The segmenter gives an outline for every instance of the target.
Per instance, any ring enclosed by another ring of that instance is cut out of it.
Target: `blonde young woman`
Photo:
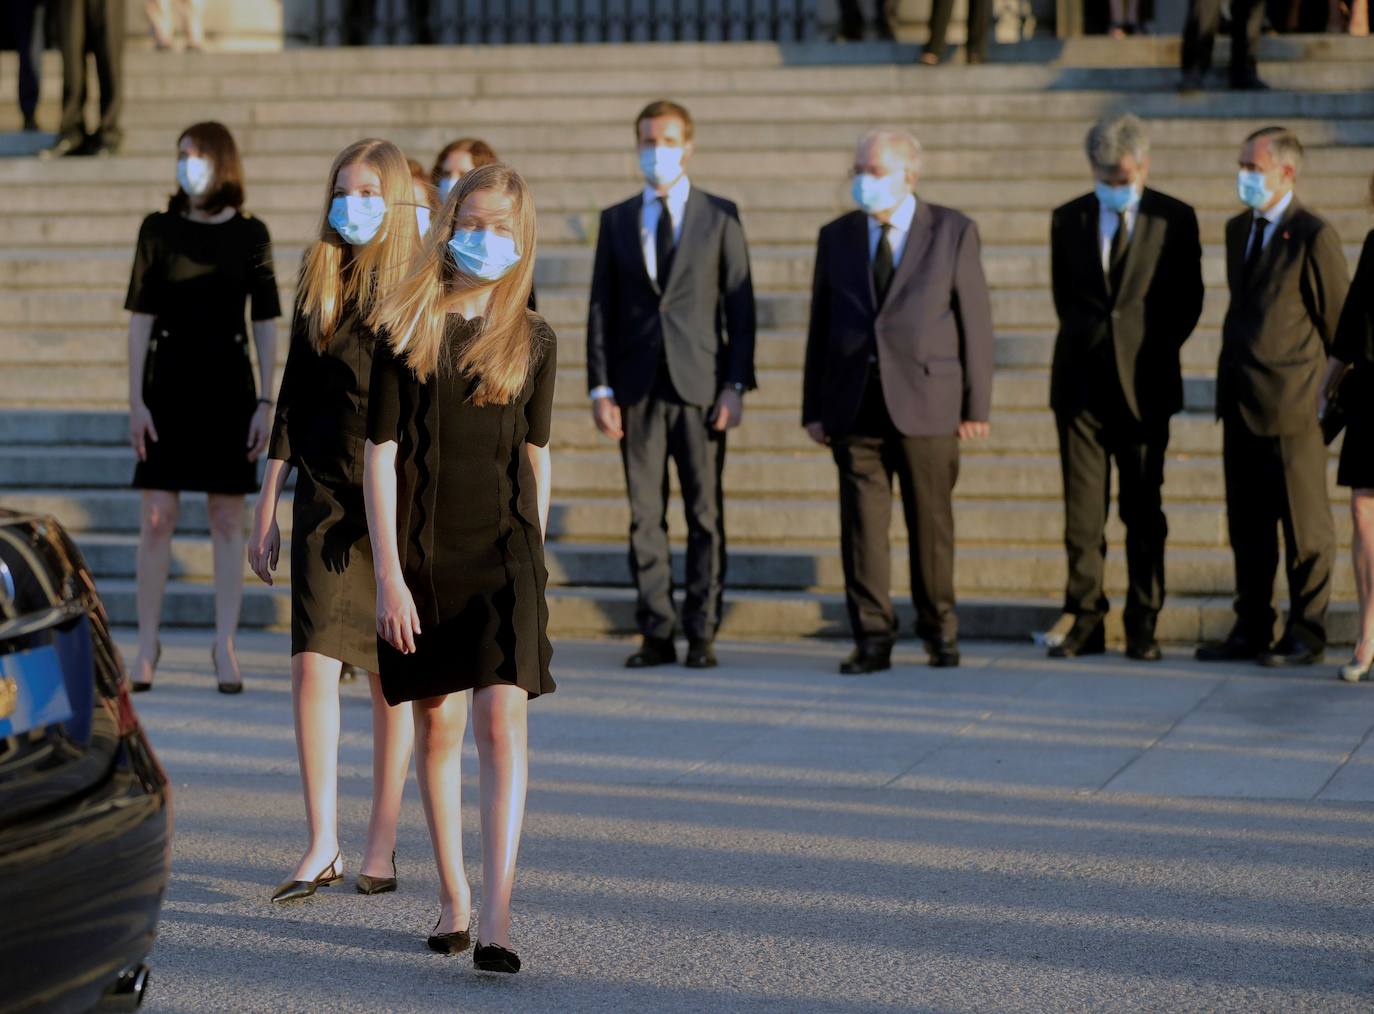
[[[363,140],[341,151],[330,170],[319,236],[306,253],[301,270],[290,347],[249,548],[250,566],[269,585],[281,550],[276,508],[290,471],[297,469],[291,545],[292,687],[296,734],[310,841],[293,874],[270,897],[275,903],[303,899],[343,878],[337,827],[337,776],[340,723],[339,681],[344,664],[371,673],[373,716],[373,807],[357,890],[364,894],[385,893],[396,889],[394,854],[397,823],[414,734],[409,709],[388,706],[381,693],[373,621],[375,586],[362,489],[364,443],[375,337],[365,322],[382,290],[401,279],[420,242],[409,169],[400,149],[384,140]]]
[[[548,450],[556,363],[554,333],[526,307],[535,258],[535,211],[526,183],[511,168],[497,163],[467,173],[435,216],[416,268],[405,282],[385,295],[371,320],[393,338],[374,358],[365,465],[366,505],[378,584],[376,615],[381,682],[388,703],[414,702],[418,775],[440,878],[441,911],[428,945],[437,952],[458,953],[470,947],[471,892],[463,872],[459,763],[470,689],[480,771],[483,895],[474,964],[481,971],[517,972],[521,962],[510,946],[510,902],[526,796],[528,699],[556,689],[549,670],[543,541],[549,506],[550,459]]]

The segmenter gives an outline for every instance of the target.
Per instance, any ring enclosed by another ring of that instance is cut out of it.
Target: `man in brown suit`
[[[987,436],[994,354],[990,306],[975,223],[957,211],[917,200],[914,192],[920,169],[920,145],[905,131],[872,131],[859,141],[852,173],[852,193],[858,208],[823,227],[818,240],[805,369],[802,422],[813,440],[830,446],[839,471],[842,552],[847,602],[856,649],[840,668],[844,674],[863,674],[888,669],[897,626],[890,596],[889,527],[894,474],[900,484],[910,547],[912,594],[917,613],[917,634],[925,640],[932,666],[956,666],[959,662],[954,588],[952,491],[959,471],[959,440]]]
[[[1335,228],[1300,204],[1294,190],[1303,152],[1295,134],[1279,126],[1252,133],[1242,148],[1238,184],[1239,198],[1252,209],[1229,221],[1226,240],[1230,302],[1224,325],[1217,379],[1216,411],[1224,426],[1224,464],[1229,532],[1235,563],[1235,623],[1226,641],[1199,647],[1199,660],[1249,659],[1270,666],[1306,665],[1319,661],[1324,654],[1335,542],[1326,478],[1328,456],[1318,421],[1320,390],[1330,347],[1349,284],[1347,263]],[[1274,583],[1279,553],[1277,528],[1283,526],[1290,605],[1288,622],[1277,644]]]

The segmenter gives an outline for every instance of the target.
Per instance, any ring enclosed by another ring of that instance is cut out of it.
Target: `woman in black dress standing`
[[[473,721],[480,767],[483,898],[474,963],[480,970],[516,972],[520,961],[510,948],[510,901],[527,789],[527,700],[555,689],[549,670],[543,541],[549,502],[549,441],[556,359],[554,333],[527,308],[535,251],[534,201],[519,174],[499,163],[468,172],[436,216],[412,276],[384,296],[371,322],[392,339],[375,353],[363,484],[378,585],[376,611],[381,682],[388,703],[414,701],[418,774],[441,881],[441,913],[428,943],[435,950],[454,954],[468,948],[471,895],[461,862],[460,757],[466,717],[465,690],[473,690]]]
[[[138,459],[132,486],[143,491],[137,570],[138,655],[130,673],[134,690],[149,690],[160,653],[159,626],[181,491],[205,491],[214,556],[216,638],[210,654],[220,692],[237,694],[242,688],[234,644],[241,606],[244,544],[244,495],[258,490],[256,461],[265,449],[270,431],[269,400],[257,393],[270,391],[275,368],[276,324],[281,311],[267,225],[240,209],[244,201],[243,173],[235,141],[223,124],[207,122],[188,127],[178,139],[177,191],[165,212],[148,215],[140,231],[126,304],[132,314],[129,334],[130,434]],[[255,386],[244,317],[245,301],[250,302],[259,381]]]
[[[1369,232],[1365,241],[1334,339],[1328,369],[1328,381],[1348,364],[1354,368],[1341,387],[1341,403],[1347,414],[1347,426],[1338,469],[1338,484],[1350,488],[1353,529],[1352,553],[1359,603],[1359,634],[1352,660],[1338,671],[1341,678],[1352,683],[1367,678],[1374,664],[1374,231]],[[1374,201],[1374,181],[1371,181],[1370,201]]]
[[[372,674],[373,736],[373,809],[356,890],[367,895],[395,890],[394,852],[397,824],[413,738],[413,726],[408,708],[388,706],[380,691],[374,623],[375,587],[362,488],[362,453],[375,337],[364,322],[379,292],[401,279],[420,243],[409,169],[401,151],[388,141],[369,139],[353,143],[336,157],[329,173],[318,237],[307,251],[302,265],[288,358],[279,396],[262,495],[258,499],[249,551],[251,569],[270,585],[281,547],[276,508],[289,474],[296,468],[291,554],[293,712],[310,841],[293,874],[274,891],[271,900],[281,902],[308,897],[342,877],[337,818],[337,776],[340,729],[339,682],[345,663]]]

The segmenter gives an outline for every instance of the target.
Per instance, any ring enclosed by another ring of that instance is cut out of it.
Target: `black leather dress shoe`
[[[1158,642],[1153,634],[1147,635],[1137,635],[1133,637],[1128,637],[1125,653],[1128,658],[1141,661],[1162,661],[1162,652]]]
[[[1307,666],[1319,663],[1324,660],[1324,647],[1311,645],[1299,638],[1291,635],[1285,635],[1277,644],[1257,656],[1256,661],[1262,666],[1278,668]]]
[[[685,658],[685,665],[689,668],[700,669],[716,667],[718,662],[712,641],[703,639],[694,639],[690,641],[688,651]]]
[[[1271,90],[1269,85],[1256,75],[1252,75],[1247,77],[1238,79],[1233,79],[1230,84],[1231,90],[1246,91],[1267,91]]]
[[[42,159],[51,159],[72,156],[84,156],[90,153],[86,138],[77,136],[62,136],[51,146],[40,151],[38,156]]]
[[[1199,661],[1207,662],[1230,661],[1252,661],[1268,650],[1268,645],[1234,632],[1223,641],[1207,643],[1199,646],[1195,652],[1195,658]]]
[[[1105,634],[1105,626],[1101,617],[1093,616],[1079,616],[1070,630],[1061,643],[1048,649],[1047,655],[1051,658],[1064,659],[1087,655],[1104,653],[1106,649]]]
[[[840,664],[839,671],[842,675],[866,675],[891,669],[891,647],[859,646]]]
[[[927,641],[928,661],[929,666],[935,668],[953,668],[960,666],[961,658],[957,638],[940,638]]]
[[[625,663],[627,668],[644,668],[676,663],[677,659],[676,649],[673,640],[645,636],[642,641],[640,649],[630,656]]]

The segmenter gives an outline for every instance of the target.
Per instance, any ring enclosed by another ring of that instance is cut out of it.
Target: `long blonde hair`
[[[373,311],[378,295],[403,278],[408,264],[419,246],[419,233],[411,175],[406,158],[395,144],[381,139],[366,139],[351,144],[338,154],[330,168],[318,236],[305,255],[298,285],[297,310],[306,318],[309,341],[318,350],[323,350],[339,327],[344,306],[353,302],[364,319]],[[344,168],[362,163],[377,172],[387,210],[376,238],[357,254],[327,221],[338,177]]]
[[[519,397],[536,359],[534,318],[526,310],[533,279],[536,245],[536,219],[533,199],[523,178],[511,167],[498,163],[477,168],[462,177],[434,219],[407,278],[383,293],[367,323],[377,331],[387,333],[396,352],[422,382],[440,371],[453,369],[478,381],[472,395],[473,404],[506,404]],[[495,283],[462,273],[447,250],[463,203],[473,194],[491,189],[512,198],[512,233],[521,259]],[[457,291],[491,293],[477,333],[460,348],[449,348],[445,340],[446,301]]]

